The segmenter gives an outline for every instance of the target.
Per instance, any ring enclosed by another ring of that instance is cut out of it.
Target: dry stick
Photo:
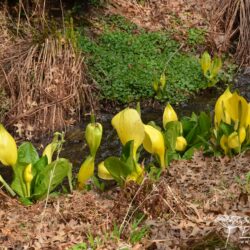
[[[18,36],[20,24],[21,12],[21,4],[22,0],[19,0],[19,7],[18,16],[17,29],[17,36]]]
[[[176,213],[174,209],[172,207],[167,201],[164,197],[159,194],[151,195],[151,193],[152,193],[156,190],[158,190],[156,186],[154,184],[154,188],[151,191],[146,197],[134,210],[127,221],[127,225],[132,218],[135,213],[141,206],[145,201],[155,196],[159,196],[170,209],[174,214],[175,216],[176,214]],[[157,185],[159,185],[163,182],[165,181],[163,180]],[[172,192],[172,197],[174,197],[173,194]]]
[[[55,163],[50,175],[50,177],[47,193],[46,197],[45,204],[44,208],[41,214],[42,215],[41,222],[42,223],[44,218],[47,207],[50,191],[52,179],[53,179],[54,175],[55,168],[56,168],[60,153],[62,149],[62,144],[63,142],[61,141],[57,152],[56,163]],[[64,139],[62,138],[61,138],[62,140]]]
[[[136,192],[130,203],[125,216],[119,230],[120,234],[123,230],[124,229],[124,225],[129,214],[130,210],[132,206],[132,204],[136,197],[139,193],[141,190],[146,179],[146,177],[144,177],[142,182],[140,186]]]
[[[62,0],[60,0],[60,6],[62,14],[62,21],[63,25],[64,35],[66,34],[65,24],[64,17],[64,13],[62,4]]]

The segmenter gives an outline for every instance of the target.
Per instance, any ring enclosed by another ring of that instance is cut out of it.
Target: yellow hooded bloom
[[[230,114],[231,119],[235,122],[236,126],[235,129],[237,129],[240,127],[246,126],[246,124],[248,117],[248,104],[246,100],[241,96],[238,95],[237,92],[234,92],[225,102],[225,107],[226,111]]]
[[[82,189],[84,186],[87,180],[93,176],[94,172],[94,160],[96,159],[92,156],[88,156],[84,162],[82,164],[79,171],[78,176],[78,184],[80,189]]]
[[[11,166],[14,167],[17,161],[17,148],[16,143],[14,139],[7,131],[1,123],[0,125],[0,161],[3,165],[7,166]]]
[[[225,154],[228,154],[229,149],[228,142],[228,137],[225,135],[223,135],[220,140],[220,145],[222,149],[223,149]]]
[[[178,138],[177,136],[175,149],[177,151],[184,151],[186,149],[187,143],[186,139],[182,136],[179,136]]]
[[[166,125],[168,122],[174,121],[178,121],[178,118],[176,113],[170,104],[168,103],[164,110],[163,117],[163,125],[164,129]]]
[[[135,109],[127,108],[126,108],[114,116],[112,120],[112,125],[116,130],[122,144],[124,145],[129,141],[133,140],[134,142],[133,155],[135,159],[137,149],[142,143],[144,139],[145,134],[144,131],[144,125],[141,120],[139,113]]]
[[[204,75],[206,75],[208,71],[211,67],[211,57],[207,51],[205,51],[202,56],[201,59],[201,64],[202,70]]]
[[[241,144],[245,141],[246,137],[246,131],[245,127],[241,127],[239,130],[239,139]]]
[[[44,150],[42,154],[42,156],[47,156],[48,163],[49,165],[52,161],[53,154],[56,148],[56,147],[55,143],[51,143],[47,145]]]
[[[107,169],[104,164],[104,162],[103,160],[100,164],[99,162],[98,169],[98,177],[104,180],[112,180],[114,179]]]
[[[53,155],[59,144],[58,137],[58,133],[56,133],[55,132],[54,137],[51,143],[46,146],[42,154],[42,156],[47,156],[48,163],[49,165],[52,161],[52,159]]]
[[[102,126],[100,123],[92,122],[87,125],[85,133],[85,138],[86,140],[92,156],[95,156],[98,149],[101,143],[102,135],[103,131]]]
[[[248,112],[246,120],[246,129],[249,125],[250,128],[250,103],[248,103]]]
[[[232,97],[232,93],[230,91],[228,87],[223,94],[217,99],[215,106],[215,115],[214,119],[215,127],[218,127],[221,121],[223,121],[228,124],[232,123],[231,122],[231,119],[229,115],[229,113],[227,107],[227,102],[230,97]]]
[[[161,166],[163,168],[165,168],[165,149],[164,138],[161,132],[157,129],[149,125],[144,125],[145,131],[145,137],[143,142],[143,146],[145,149],[145,150],[151,154],[155,154],[159,157]]]
[[[241,144],[240,141],[238,133],[236,131],[232,133],[228,136],[228,147],[233,149],[234,148],[239,148]]]

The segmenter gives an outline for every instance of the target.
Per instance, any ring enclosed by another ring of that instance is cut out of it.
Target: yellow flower
[[[14,167],[17,161],[17,148],[16,143],[14,139],[7,131],[1,123],[0,126],[0,162],[2,162],[2,164],[6,166],[10,166]]]
[[[94,172],[94,162],[95,158],[92,156],[88,156],[84,162],[82,164],[79,171],[78,176],[78,181],[79,189],[82,189],[84,186],[87,180],[93,176]]]
[[[236,131],[232,133],[228,136],[228,147],[233,149],[234,148],[239,148],[241,144],[240,143],[239,137],[237,132]]]
[[[101,142],[103,129],[102,130],[102,125],[99,123],[92,122],[94,123],[89,123],[86,128],[85,135],[86,140],[92,156],[95,156],[97,151],[99,147]]]
[[[206,51],[205,51],[202,56],[201,59],[201,65],[203,72],[204,75],[206,75],[208,71],[211,67],[211,58],[208,52]]]
[[[145,134],[144,131],[144,125],[141,120],[139,113],[134,109],[128,108],[126,108],[114,116],[112,120],[112,125],[116,130],[122,144],[124,145],[129,141],[133,140],[134,142],[133,155],[135,159],[137,149],[142,143],[144,139]]]
[[[98,177],[105,180],[112,180],[114,179],[107,169],[104,164],[104,162],[103,160],[100,164],[99,162],[98,169]]]
[[[145,135],[143,143],[143,148],[144,146],[145,150],[151,154],[154,154],[158,156],[160,160],[161,167],[164,168],[165,168],[165,149],[164,138],[161,132],[157,129],[149,125],[144,125],[145,131]]]
[[[164,110],[163,117],[163,125],[164,129],[166,125],[168,122],[174,121],[178,121],[178,118],[176,113],[170,104],[168,103]]]
[[[234,92],[231,97],[228,98],[226,102],[225,100],[225,107],[226,111],[230,114],[231,119],[234,121],[236,126],[235,129],[236,130],[241,127],[245,126],[248,119],[248,104],[246,100],[241,96],[240,96],[235,92]]]
[[[186,149],[187,143],[186,139],[182,136],[179,136],[178,138],[177,136],[175,149],[177,151],[184,151]]]
[[[24,174],[23,177],[25,182],[27,194],[27,197],[30,197],[31,184],[32,178],[33,180],[32,168],[32,164],[29,164],[29,166],[28,164],[24,170]]]
[[[248,103],[248,113],[246,121],[246,129],[249,125],[250,128],[250,103]]]
[[[217,128],[219,125],[221,121],[223,121],[228,124],[232,123],[231,122],[231,119],[228,112],[230,111],[226,109],[227,105],[227,101],[231,96],[232,98],[232,94],[230,91],[228,87],[225,92],[217,99],[215,106],[215,115],[214,119],[215,127]]]
[[[239,136],[240,144],[242,144],[246,138],[246,131],[245,127],[241,127],[239,130]]]
[[[47,145],[44,150],[42,154],[42,156],[47,156],[48,163],[49,165],[52,161],[53,154],[55,150],[56,145],[55,147],[54,143],[51,143]]]
[[[222,149],[223,149],[225,154],[228,154],[229,149],[228,142],[228,137],[225,135],[223,135],[220,140],[220,145]]]
[[[24,180],[26,183],[30,183],[31,182],[33,178],[32,171],[32,164],[28,164],[30,165],[27,165],[24,171]]]

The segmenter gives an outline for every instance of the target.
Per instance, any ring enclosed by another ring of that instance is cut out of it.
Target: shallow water
[[[88,153],[87,145],[85,144],[84,135],[84,131],[86,126],[89,121],[83,121],[79,127],[75,128],[67,133],[66,138],[66,143],[63,151],[60,155],[71,160],[73,164],[74,168],[74,172],[77,172],[82,161],[84,160]],[[96,161],[98,163],[103,160],[110,156],[118,156],[121,151],[121,145],[119,141],[115,131],[111,125],[111,120],[114,115],[107,113],[103,113],[97,116],[97,121],[102,123],[104,132],[102,141],[100,149],[98,151]],[[203,92],[197,95],[187,103],[179,106],[174,107],[177,113],[179,118],[186,116],[191,115],[192,112],[198,113],[202,111],[213,113],[214,105],[218,97],[224,91],[224,87],[219,89],[210,89]],[[162,116],[165,105],[164,103],[161,107],[153,108],[155,107],[149,107],[142,109],[142,119],[144,123],[154,120],[160,127],[162,122]],[[250,102],[250,76],[245,76],[243,75],[237,78],[236,83],[233,89],[237,88],[240,93]]]

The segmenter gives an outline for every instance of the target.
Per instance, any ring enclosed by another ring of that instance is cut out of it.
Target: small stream
[[[74,172],[78,171],[80,165],[85,158],[88,154],[88,150],[84,138],[84,131],[89,120],[84,120],[81,124],[70,131],[66,135],[66,141],[63,152],[61,154],[62,157],[66,157],[72,161],[74,168]],[[220,88],[216,89],[214,88],[212,89],[208,89],[197,95],[187,103],[173,108],[177,111],[177,113],[179,118],[186,116],[191,115],[192,112],[198,113],[202,111],[210,112],[212,116],[215,103],[217,99],[226,88]],[[111,125],[111,120],[114,114],[106,113],[102,113],[97,116],[98,122],[102,123],[103,127],[103,137],[100,149],[98,151],[96,161],[98,163],[106,158],[110,156],[118,156],[121,152],[121,145],[119,141],[115,131]],[[156,108],[152,107],[147,107],[142,109],[142,119],[144,123],[154,120],[160,127],[162,123],[162,116],[165,105],[164,103],[162,106]],[[231,90],[238,89],[239,93],[243,96],[250,102],[250,75],[245,75],[241,74],[235,81],[235,85]]]

